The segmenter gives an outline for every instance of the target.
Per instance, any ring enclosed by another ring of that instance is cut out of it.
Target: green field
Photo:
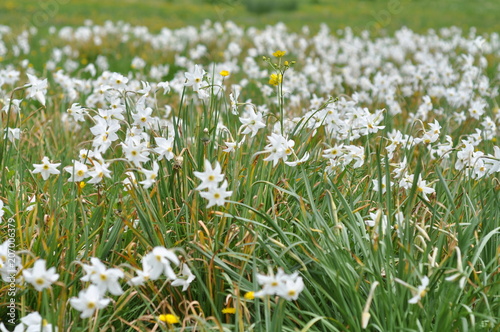
[[[492,0],[470,1],[466,0],[414,1],[410,0],[368,1],[321,0],[317,2],[302,0],[298,10],[289,12],[273,12],[261,15],[249,13],[239,1],[229,4],[224,1],[214,4],[198,0],[178,1],[152,0],[138,1],[102,0],[48,0],[40,1],[18,0],[5,0],[0,2],[0,23],[14,27],[33,25],[41,27],[69,25],[73,26],[82,25],[87,18],[99,24],[107,20],[117,21],[123,20],[135,25],[146,26],[155,32],[163,27],[176,28],[188,25],[199,26],[206,18],[215,21],[224,21],[231,20],[241,25],[261,27],[279,22],[285,22],[293,30],[298,30],[305,24],[316,30],[320,23],[325,23],[334,29],[350,26],[355,29],[369,28],[374,31],[385,29],[390,32],[405,26],[422,33],[430,28],[437,28],[455,25],[465,29],[476,26],[480,32],[491,32],[500,31],[500,1]]]

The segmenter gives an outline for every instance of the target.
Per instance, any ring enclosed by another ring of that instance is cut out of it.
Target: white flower
[[[373,188],[374,191],[378,192],[380,191],[379,184],[381,185],[382,190],[382,194],[385,194],[387,185],[387,181],[386,176],[385,174],[380,182],[380,184],[378,179],[374,179],[372,180]],[[389,184],[392,188],[393,183],[389,181]]]
[[[109,303],[111,299],[104,299],[99,291],[98,287],[94,285],[90,285],[87,289],[80,291],[78,297],[73,297],[69,300],[72,307],[81,312],[80,318],[86,318],[91,317],[96,310],[105,308]]]
[[[126,143],[122,142],[122,150],[125,155],[125,157],[128,161],[133,163],[137,167],[141,167],[142,163],[149,161],[149,151],[148,151],[145,143],[137,144],[132,140],[130,140]]]
[[[111,294],[117,296],[123,294],[123,290],[117,280],[124,277],[124,272],[116,268],[106,269],[105,265],[97,258],[93,257],[92,256],[91,261],[92,265],[83,264],[83,267],[87,275],[80,279],[84,281],[89,281],[96,285],[103,296],[108,289]]]
[[[19,140],[21,132],[19,128],[7,128],[5,133],[4,138],[8,138],[10,142],[14,142],[14,140]]]
[[[146,178],[145,180],[138,182],[143,185],[144,189],[147,189],[151,187],[156,181],[158,175],[159,167],[158,162],[154,161],[152,170],[141,169],[141,171],[144,175]]]
[[[413,304],[414,304],[418,302],[426,295],[427,291],[427,287],[429,283],[429,280],[427,276],[424,276],[421,281],[421,285],[418,288],[416,293],[413,298],[412,298],[407,302]]]
[[[151,272],[153,271],[153,267],[148,264],[147,260],[143,259],[142,262],[143,269],[141,270],[135,270],[137,275],[137,276],[130,279],[127,283],[132,286],[140,286],[144,285],[145,282],[151,279]]]
[[[427,194],[431,194],[435,192],[435,191],[432,187],[428,187],[426,181],[421,179],[419,175],[419,179],[417,183],[417,192],[421,194],[426,201],[429,201]]]
[[[264,153],[271,153],[263,160],[268,161],[273,161],[273,167],[275,167],[280,159],[283,159],[283,161],[287,161],[288,156],[293,153],[293,147],[295,143],[293,140],[289,140],[280,134],[272,133],[271,136],[268,136],[269,144],[265,146]]]
[[[37,291],[41,291],[46,288],[50,287],[50,285],[58,280],[59,274],[55,273],[56,270],[55,267],[52,267],[47,270],[46,267],[46,261],[42,259],[38,259],[34,264],[33,268],[23,271],[23,275],[26,282],[32,284]]]
[[[13,257],[10,253],[10,249],[12,248],[13,244],[11,241],[7,240],[0,245],[0,274],[4,282],[8,283],[12,282],[11,277],[12,274],[16,275],[19,270],[22,267],[21,262],[21,258],[17,255],[15,253]]]
[[[304,288],[303,278],[299,276],[294,279],[292,278],[286,278],[282,284],[278,287],[277,292],[276,294],[281,297],[289,301],[296,300]]]
[[[56,174],[54,175],[60,174],[60,171],[56,168],[60,166],[60,163],[50,163],[49,159],[45,156],[42,160],[42,164],[33,164],[34,168],[35,168],[32,172],[33,174],[40,173],[41,173],[43,180],[47,180],[51,174]]]
[[[152,252],[143,257],[143,264],[147,264],[151,269],[149,273],[151,280],[157,280],[163,272],[170,280],[175,280],[177,277],[172,268],[170,264],[172,263],[177,266],[180,264],[179,259],[172,250],[169,250],[163,247],[155,247]]]
[[[207,209],[214,205],[221,206],[223,206],[226,202],[226,198],[230,197],[232,195],[232,191],[226,191],[228,184],[226,180],[225,180],[221,186],[222,187],[216,188],[209,188],[207,192],[201,192],[200,195],[201,196],[209,201],[207,205]]]
[[[211,189],[217,187],[219,182],[220,182],[224,179],[224,175],[221,172],[221,166],[217,160],[215,164],[215,168],[212,168],[211,162],[205,159],[204,164],[205,172],[194,172],[192,173],[203,182],[195,190],[201,190],[206,188]]]
[[[198,92],[201,86],[203,79],[203,78],[206,73],[200,66],[196,65],[195,64],[193,71],[191,72],[186,72],[185,75],[187,81],[183,84],[186,86],[191,86],[193,87],[193,91]]]
[[[23,331],[30,332],[57,332],[59,328],[54,327],[50,324],[44,319],[42,319],[41,315],[37,312],[33,312],[24,317],[20,319],[21,323],[14,328],[13,332],[25,332]],[[3,323],[0,323],[0,331],[4,332],[8,332],[8,331]]]
[[[108,168],[110,164],[104,163],[102,164],[98,162],[94,162],[94,169],[88,172],[88,175],[93,178],[87,182],[90,183],[95,184],[101,182],[104,177],[110,178],[111,176],[111,172]]]
[[[70,182],[78,182],[83,181],[86,177],[90,176],[88,174],[88,166],[78,161],[74,161],[74,165],[72,166],[65,167],[64,170],[70,174],[70,178],[67,180]]]
[[[251,137],[253,137],[257,134],[258,130],[266,126],[263,120],[263,115],[259,112],[255,112],[251,106],[247,111],[245,117],[240,117],[239,120],[241,121],[242,125],[240,129],[241,134],[245,135],[251,133]]]
[[[174,158],[173,147],[174,139],[175,138],[171,137],[168,139],[161,137],[154,137],[157,147],[153,151],[159,155],[157,160],[162,160],[164,156],[166,160],[171,160]]]
[[[182,291],[186,291],[190,284],[196,277],[192,273],[190,269],[187,264],[183,264],[182,267],[181,272],[181,276],[179,276],[174,280],[172,281],[171,285],[175,287],[179,286],[183,286]]]
[[[41,80],[34,76],[29,74],[27,74],[27,75],[29,79],[29,83],[24,86],[30,86],[27,90],[29,99],[30,98],[34,98],[38,100],[41,104],[45,106],[45,95],[47,91],[48,83],[47,84],[47,79]]]
[[[279,268],[277,273],[275,276],[272,272],[268,275],[261,274],[257,274],[257,282],[264,287],[253,295],[256,297],[260,297],[268,295],[277,295],[287,300],[296,300],[301,292],[304,288],[303,278],[299,276],[298,272],[294,272],[293,274],[289,275],[284,273],[283,269]]]

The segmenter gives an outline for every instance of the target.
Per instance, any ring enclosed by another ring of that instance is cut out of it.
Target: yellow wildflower
[[[277,86],[278,85],[282,82],[282,75],[280,74],[271,74],[270,77],[269,84]]]
[[[251,292],[247,292],[244,296],[245,299],[248,300],[253,300],[255,297],[255,295],[253,291],[249,291]]]
[[[225,77],[229,75],[230,74],[229,71],[225,70],[222,70],[220,73],[221,76]]]
[[[159,320],[168,324],[174,324],[179,323],[179,318],[176,316],[172,314],[162,314],[158,317],[159,319]]]
[[[225,314],[235,314],[236,312],[236,308],[227,307],[227,308],[222,309],[222,313]]]
[[[286,51],[284,51],[278,50],[274,52],[273,55],[273,56],[278,58],[283,57],[286,53]]]

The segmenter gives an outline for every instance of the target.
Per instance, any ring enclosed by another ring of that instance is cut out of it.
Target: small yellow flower
[[[286,51],[284,51],[278,50],[274,52],[273,55],[273,56],[278,58],[283,57],[286,53]]]
[[[271,74],[270,77],[269,84],[277,86],[278,85],[282,82],[282,75],[280,74]]]
[[[255,295],[253,291],[249,291],[251,292],[247,292],[244,296],[245,299],[248,300],[253,300],[255,297]]]
[[[229,74],[229,71],[225,70],[222,70],[220,73],[221,76],[225,77],[229,76],[230,72]]]
[[[227,308],[222,309],[222,313],[225,314],[235,314],[236,312],[236,308],[227,307]]]
[[[80,184],[79,185],[80,189],[83,189],[86,185],[86,183],[82,181],[78,183]]]
[[[160,321],[164,322],[168,324],[174,324],[179,323],[179,318],[176,316],[172,314],[163,314],[158,317]]]

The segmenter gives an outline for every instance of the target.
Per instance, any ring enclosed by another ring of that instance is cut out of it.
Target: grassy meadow
[[[500,8],[496,1],[401,1],[401,8],[391,8],[384,1],[301,1],[299,11],[249,15],[240,2],[232,5],[192,1],[60,1],[53,8],[54,16],[33,28],[43,2],[6,0],[0,7],[0,84],[0,332],[9,331],[301,331],[498,331],[500,327],[500,108],[500,21],[495,17]]]

